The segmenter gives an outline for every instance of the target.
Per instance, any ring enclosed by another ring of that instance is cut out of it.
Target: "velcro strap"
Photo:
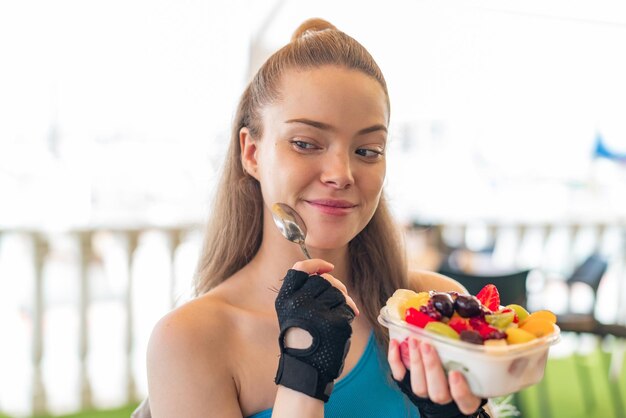
[[[320,400],[327,402],[334,386],[333,381],[323,387],[320,387],[319,373],[315,368],[308,364],[297,359],[289,354],[283,353],[280,358],[277,374],[275,379],[275,383],[289,388]]]

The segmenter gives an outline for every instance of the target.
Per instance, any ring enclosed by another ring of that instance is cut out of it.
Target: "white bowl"
[[[488,398],[501,396],[513,393],[539,382],[543,377],[548,355],[549,347],[560,340],[560,328],[554,324],[555,332],[549,335],[526,343],[501,346],[488,346],[473,344],[439,335],[391,317],[387,311],[387,307],[382,307],[378,320],[381,324],[389,329],[390,338],[402,343],[407,337],[412,336],[419,340],[428,342],[436,349],[444,367],[447,371],[458,370],[463,373],[473,393],[479,397]]]

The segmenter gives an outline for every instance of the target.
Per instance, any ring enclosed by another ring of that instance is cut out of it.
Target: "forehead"
[[[355,130],[374,124],[382,124],[386,126],[389,118],[389,111],[387,103],[387,97],[382,87],[376,79],[359,71],[333,66],[324,66],[319,68],[303,70],[287,70],[283,75],[278,86],[279,100],[267,106],[263,113],[270,118],[290,119],[304,117],[338,126],[354,125]]]

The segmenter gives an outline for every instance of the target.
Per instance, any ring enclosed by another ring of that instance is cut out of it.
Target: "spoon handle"
[[[301,241],[300,246],[302,250],[307,259],[311,259],[311,257],[303,241],[302,243]]]

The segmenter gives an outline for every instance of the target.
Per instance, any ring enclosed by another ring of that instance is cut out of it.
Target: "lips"
[[[308,202],[314,205],[326,206],[334,208],[352,208],[356,206],[356,205],[348,201],[343,200],[321,199],[314,200],[309,200]]]
[[[313,207],[313,208],[326,215],[339,216],[347,215],[352,212],[357,205],[351,202],[343,200],[327,199],[316,199],[314,200],[307,200],[306,202]]]

